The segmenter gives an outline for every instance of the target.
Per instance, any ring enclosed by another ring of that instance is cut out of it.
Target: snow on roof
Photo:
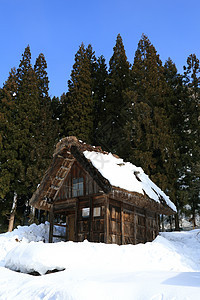
[[[167,204],[172,210],[177,211],[175,205],[171,202],[169,198],[157,185],[152,182],[148,176],[144,172],[142,168],[136,166],[129,162],[124,162],[123,159],[116,157],[110,153],[108,154],[104,154],[99,152],[91,151],[84,151],[83,153],[84,155],[102,175],[105,178],[109,181],[112,186],[118,187],[126,190],[132,192],[136,192],[144,195],[144,192],[152,199],[160,203],[160,196],[163,197]]]

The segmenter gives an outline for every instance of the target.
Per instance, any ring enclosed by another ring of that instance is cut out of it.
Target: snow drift
[[[200,230],[195,230],[184,232],[163,233],[150,243],[124,246],[102,244],[85,241],[81,243],[65,242],[50,244],[44,242],[48,237],[48,223],[37,226],[35,225],[20,227],[12,232],[0,235],[0,299],[72,299],[76,300],[101,299],[138,299],[142,300],[177,299],[198,299],[200,290]],[[49,270],[64,268],[65,271],[38,277],[31,276],[27,274],[18,273],[12,271],[18,271],[26,273],[36,271],[43,275]]]

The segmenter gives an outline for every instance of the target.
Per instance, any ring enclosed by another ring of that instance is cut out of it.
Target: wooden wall
[[[86,239],[92,242],[104,242],[104,219],[105,211],[104,198],[99,197],[101,198],[90,198],[87,200],[81,200],[79,201],[78,210],[77,222],[78,234],[78,241],[82,241]],[[89,215],[87,216],[83,216],[83,212],[84,208],[89,209]]]
[[[100,190],[99,186],[97,184],[88,173],[84,170],[83,169],[77,161],[76,160],[71,168],[70,172],[67,177],[64,181],[62,186],[57,196],[56,201],[68,199],[72,198],[73,196],[72,185],[73,187],[72,181],[73,183],[73,178],[83,178],[84,184],[83,183],[84,187],[83,196],[95,194],[99,192]]]
[[[136,207],[132,205],[108,198],[104,194],[97,196],[88,196],[80,197],[77,199],[70,199],[56,202],[53,213],[66,215],[66,229],[67,231],[65,237],[73,236],[75,238],[69,240],[79,241],[80,242],[86,240],[93,242],[100,242],[122,244],[136,244],[151,241],[157,236],[159,231],[158,214]],[[70,231],[69,228],[72,221],[75,222],[74,232]]]
[[[134,244],[143,243],[148,241],[152,241],[158,234],[159,230],[158,219],[158,214],[149,211],[144,209],[135,207],[131,205],[124,203],[118,201],[110,200],[109,211],[110,211],[109,222],[109,243],[126,244]]]

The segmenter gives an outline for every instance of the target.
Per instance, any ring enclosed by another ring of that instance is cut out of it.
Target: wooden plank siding
[[[73,178],[83,178],[83,196],[85,196],[99,193],[100,192],[100,188],[97,184],[88,173],[84,170],[83,169],[77,161],[75,161],[72,166],[70,172],[67,177],[66,177],[58,194],[56,200],[56,202],[72,198],[73,196]]]
[[[50,212],[50,228],[49,241],[52,242],[55,235],[53,232],[54,220],[56,216],[64,216],[65,223],[61,224],[57,223],[57,225],[66,228],[66,233],[61,237],[66,239],[80,242],[86,240],[93,242],[100,242],[122,244],[136,244],[151,241],[157,236],[159,230],[158,225],[158,213],[133,205],[133,203],[125,201],[125,199],[118,197],[115,199],[103,193],[95,181],[80,165],[76,160],[72,166],[68,175],[65,179],[60,190],[57,194],[53,207]],[[83,188],[81,194],[73,191],[73,179],[77,178],[83,178]]]

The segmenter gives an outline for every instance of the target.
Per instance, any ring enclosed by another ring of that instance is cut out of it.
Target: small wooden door
[[[75,233],[75,214],[71,214],[73,215],[69,215],[68,218],[69,234],[69,241],[74,241]]]

